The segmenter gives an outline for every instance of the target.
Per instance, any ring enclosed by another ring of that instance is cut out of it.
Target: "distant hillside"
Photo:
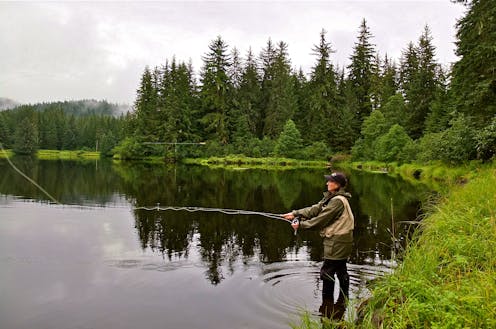
[[[113,116],[116,117],[126,113],[127,112],[132,110],[131,106],[127,105],[115,104],[106,101],[88,100],[79,100],[77,101],[69,101],[45,103],[41,103],[26,105],[18,105],[10,108],[12,109],[31,108],[37,111],[42,112],[51,109],[60,109],[67,114],[71,114],[76,116],[97,115]]]
[[[20,105],[21,104],[11,99],[7,98],[0,97],[0,111],[3,110],[10,109]]]

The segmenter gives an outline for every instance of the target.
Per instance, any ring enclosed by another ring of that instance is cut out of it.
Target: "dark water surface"
[[[82,163],[66,161],[40,161],[14,157],[13,162],[63,204],[52,204],[46,196],[14,171],[4,159],[0,161],[0,328],[94,329],[125,328],[289,328],[290,323],[297,323],[304,310],[316,315],[321,302],[321,283],[318,276],[323,250],[318,232],[300,232],[296,237],[288,223],[264,217],[203,212],[137,210],[138,207],[169,206],[187,206],[238,209],[280,213],[310,205],[320,200],[325,187],[323,176],[328,170],[298,170],[276,171],[252,170],[216,170],[195,166],[164,166],[137,164],[115,164],[103,161]],[[391,236],[391,205],[396,222],[416,219],[421,203],[429,194],[427,188],[384,175],[350,172],[351,205],[356,216],[355,245],[349,266],[352,299],[367,295],[366,283],[392,269],[396,264]],[[411,231],[407,225],[395,224],[395,236],[402,242]]]

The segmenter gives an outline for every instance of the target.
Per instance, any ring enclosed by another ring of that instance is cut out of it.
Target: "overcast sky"
[[[209,43],[219,35],[226,41],[230,48],[236,47],[244,57],[250,45],[257,56],[270,38],[275,42],[283,41],[288,44],[292,66],[308,72],[316,59],[312,52],[313,46],[319,42],[319,34],[322,29],[327,30],[327,38],[336,52],[332,56],[333,63],[342,67],[347,65],[358,35],[360,21],[365,18],[373,36],[372,41],[382,57],[386,53],[397,62],[410,40],[416,43],[426,24],[430,27],[439,62],[447,65],[457,60],[454,51],[456,21],[464,15],[465,8],[448,0],[413,1],[395,0],[384,1],[376,0],[348,1],[336,0],[323,2],[305,1],[257,1],[105,2],[0,2],[0,97],[10,98],[22,103],[85,99],[107,100],[111,102],[133,104],[140,77],[146,65],[153,67],[164,64],[175,55],[178,60],[188,62],[191,58],[195,71],[199,71],[202,65],[201,57],[207,52]]]

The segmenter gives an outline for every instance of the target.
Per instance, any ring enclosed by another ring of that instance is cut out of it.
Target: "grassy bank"
[[[79,150],[38,150],[37,154],[37,158],[41,160],[92,160],[100,158],[100,152],[85,151]]]
[[[361,323],[342,323],[340,327],[351,328],[496,328],[496,169],[494,165],[468,171],[464,168],[454,168],[449,179],[458,182],[463,178],[462,184],[451,184],[443,199],[424,220],[415,242],[407,250],[403,262],[394,273],[375,282],[372,291],[372,297],[367,303],[363,311]],[[301,328],[315,328],[317,323],[303,319]],[[412,170],[409,165],[400,170]],[[332,323],[324,326],[332,329]]]
[[[390,276],[386,277],[373,288],[373,296],[368,306],[363,327],[372,327],[376,324],[388,328],[426,327],[437,328],[496,328],[496,168],[483,170],[465,186],[453,188],[446,200],[439,205],[435,212],[424,220],[423,230],[415,244],[408,251],[401,266]]]
[[[13,151],[9,149],[5,150],[6,149],[1,149],[0,152],[0,158],[9,158],[13,156],[14,154],[14,152]]]
[[[440,162],[432,163],[427,165],[421,164],[405,164],[372,162],[336,162],[335,165],[344,168],[349,168],[357,170],[364,170],[370,172],[377,172],[386,173],[393,176],[397,175],[413,183],[420,181],[428,185],[437,191],[447,193],[452,186],[465,184],[471,179],[476,177],[481,170],[488,169],[495,165],[491,163],[482,164],[478,160],[461,165],[455,166],[450,166]]]
[[[224,157],[196,158],[183,159],[181,162],[187,164],[194,164],[212,167],[233,168],[243,168],[272,169],[280,169],[304,167],[307,168],[324,168],[328,165],[328,161],[313,161],[283,158],[254,158],[239,156],[228,156]]]

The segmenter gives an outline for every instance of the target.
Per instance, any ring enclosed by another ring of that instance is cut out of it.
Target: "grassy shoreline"
[[[403,262],[393,275],[386,277],[374,286],[372,292],[373,298],[369,301],[362,326],[368,328],[379,326],[390,328],[424,327],[441,328],[496,328],[496,238],[496,168],[482,170],[465,186],[453,187],[449,195],[424,222],[422,231],[415,244],[408,249]]]
[[[41,160],[91,160],[100,159],[100,152],[91,151],[75,150],[38,150],[36,154],[37,158]]]
[[[2,149],[4,150],[0,150],[0,158],[9,158],[13,156],[14,154],[15,153],[11,150],[9,149]]]
[[[404,165],[388,168],[388,172],[412,177],[413,172],[421,180],[431,180],[446,186],[442,190],[443,199],[430,210],[430,214],[424,220],[415,240],[407,250],[402,263],[393,273],[378,280],[370,287],[372,297],[364,303],[364,307],[360,313],[360,322],[344,322],[337,324],[325,322],[324,328],[436,328],[496,328],[496,240],[496,168],[494,164],[471,164],[454,168],[435,166]],[[375,171],[381,170],[383,164],[363,163],[348,164],[355,169]],[[300,328],[320,328],[320,322],[310,320],[304,316]]]
[[[93,160],[100,159],[100,152],[79,150],[38,150],[35,155],[37,159],[44,160]],[[0,158],[10,158],[16,155],[11,149],[7,149],[2,152],[0,150]]]
[[[181,163],[207,166],[213,168],[240,169],[276,169],[299,168],[324,168],[330,164],[326,161],[316,161],[282,158],[275,158],[271,157],[265,158],[254,158],[232,155],[234,156],[202,158],[192,158],[182,159]]]

